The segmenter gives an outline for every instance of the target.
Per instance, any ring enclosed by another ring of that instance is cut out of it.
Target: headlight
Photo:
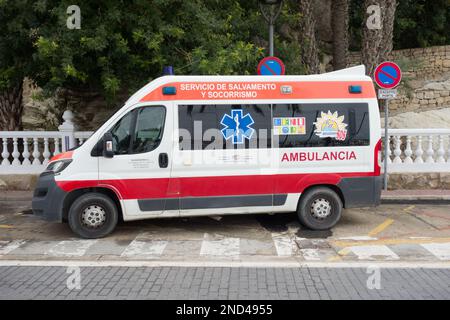
[[[45,172],[49,173],[52,172],[55,174],[59,173],[65,169],[72,161],[72,159],[63,159],[65,160],[61,160],[50,163],[47,167],[45,171]]]

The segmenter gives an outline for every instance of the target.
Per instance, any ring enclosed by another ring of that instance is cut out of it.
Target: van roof
[[[176,76],[162,76],[152,81],[135,93],[125,104],[132,105],[139,102],[152,101],[183,100],[230,100],[305,99],[374,98],[376,97],[372,79],[365,74],[365,66],[362,65],[323,74],[309,75],[267,76],[246,75],[230,76],[213,75],[195,76],[184,75]],[[362,92],[350,92],[349,86],[359,87]],[[165,87],[171,88],[163,93]]]

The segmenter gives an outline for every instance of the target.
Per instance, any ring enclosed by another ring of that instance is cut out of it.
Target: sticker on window
[[[337,111],[332,114],[330,110],[326,113],[321,111],[321,116],[317,118],[317,122],[314,122],[315,128],[315,133],[318,137],[323,138],[333,138],[340,141],[344,141],[347,136],[347,128],[346,130],[347,125],[344,121],[344,116],[339,116]]]
[[[243,110],[237,109],[230,110],[232,115],[224,114],[222,118],[221,123],[224,127],[221,131],[223,137],[227,140],[232,138],[232,144],[244,144],[244,138],[250,140],[255,130],[252,127],[254,121],[249,112],[243,116]]]
[[[284,117],[280,118],[273,118],[273,129],[274,135],[304,135],[306,132],[305,121],[305,117]]]

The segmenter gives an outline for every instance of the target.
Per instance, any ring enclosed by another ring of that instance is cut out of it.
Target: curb
[[[445,261],[436,262],[414,261],[359,261],[337,262],[304,261],[296,259],[281,260],[279,259],[266,259],[258,261],[233,260],[225,261],[181,261],[159,260],[59,260],[0,260],[0,267],[19,267],[23,266],[32,267],[69,267],[73,266],[84,267],[183,267],[224,267],[231,268],[235,267],[272,268],[367,268],[375,266],[382,268],[393,268],[424,269],[428,268],[435,269],[450,269],[450,263]]]
[[[381,200],[381,204],[441,204],[450,205],[450,197],[434,196],[415,196],[417,197],[412,196],[404,197],[401,196],[397,197],[382,197]]]

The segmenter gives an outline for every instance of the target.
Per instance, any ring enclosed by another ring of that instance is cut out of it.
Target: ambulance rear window
[[[366,146],[370,144],[370,129],[368,104],[364,103],[333,103],[331,104],[277,104],[273,105],[273,125],[274,133],[273,142],[275,147],[285,148],[306,147],[361,146]]]

